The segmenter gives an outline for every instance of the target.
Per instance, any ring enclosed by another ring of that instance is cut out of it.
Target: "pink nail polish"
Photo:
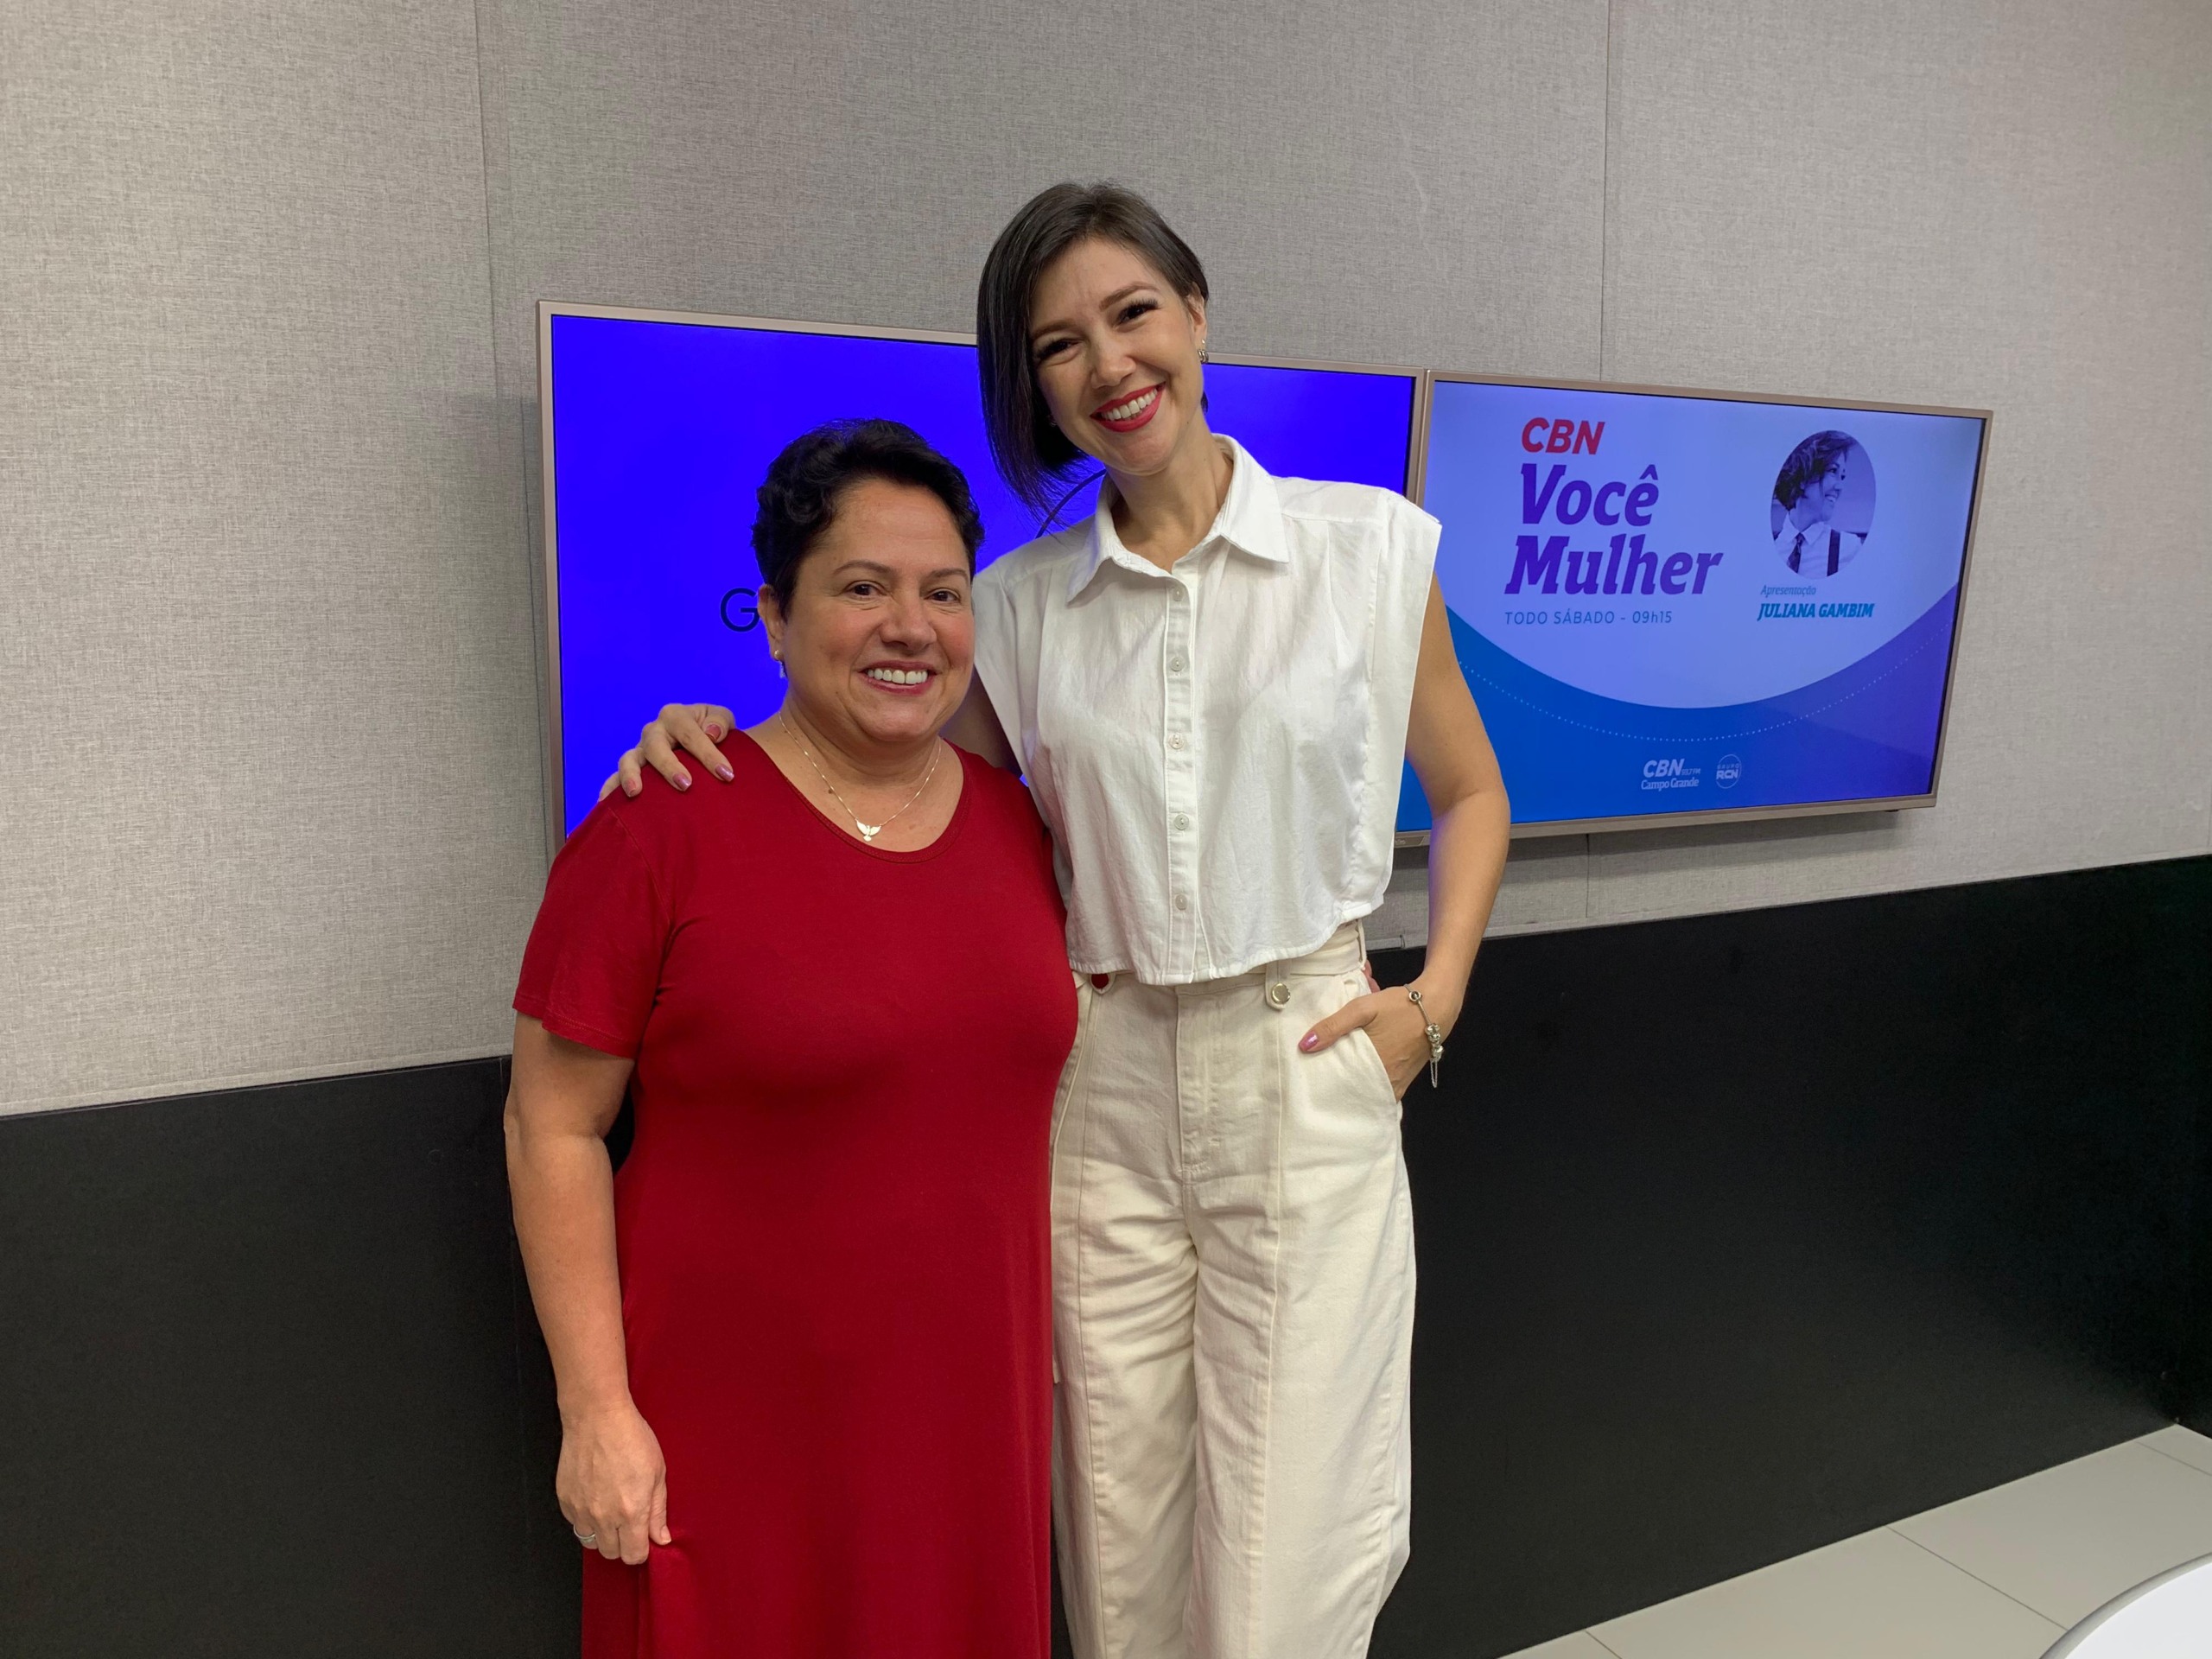
[[[1300,1040],[1299,1046],[1302,1051],[1311,1051],[1316,1045],[1319,1039],[1318,1033],[1309,1032]]]
[[[715,768],[715,775],[724,782],[734,781],[734,772],[727,764]]]
[[[675,787],[679,791],[688,790],[690,786],[690,780],[687,773],[679,772],[673,781]]]

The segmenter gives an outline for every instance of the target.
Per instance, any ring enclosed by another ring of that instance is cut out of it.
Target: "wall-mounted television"
[[[1433,374],[1422,471],[1424,505],[1443,523],[1437,569],[1459,657],[1501,760],[1518,836],[1924,805],[1935,800],[1989,412],[1440,373]],[[1401,830],[1427,811],[1409,780]]]
[[[972,337],[546,302],[539,309],[553,817],[565,835],[588,813],[613,763],[663,702],[705,700],[728,704],[742,726],[766,718],[782,697],[753,603],[758,575],[748,540],[757,487],[775,453],[804,429],[832,418],[883,416],[912,426],[966,472],[986,528],[982,563],[1033,537],[1040,526],[998,479],[983,432]],[[1211,420],[1278,474],[1363,481],[1415,493],[1424,375],[1417,370],[1217,356],[1206,375]],[[1095,482],[1073,489],[1054,523],[1075,523],[1093,509]]]

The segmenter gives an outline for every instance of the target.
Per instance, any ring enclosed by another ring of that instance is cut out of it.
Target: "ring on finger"
[[[598,1534],[594,1531],[591,1532],[575,1531],[574,1535],[581,1545],[587,1548],[595,1547],[598,1540]]]

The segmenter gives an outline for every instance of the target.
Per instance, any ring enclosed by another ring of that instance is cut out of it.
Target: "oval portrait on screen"
[[[1815,580],[1839,574],[1862,552],[1874,515],[1876,493],[1873,469],[1865,448],[1847,433],[1831,429],[1808,435],[1791,450],[1777,476],[1770,506],[1774,552],[1796,576]]]

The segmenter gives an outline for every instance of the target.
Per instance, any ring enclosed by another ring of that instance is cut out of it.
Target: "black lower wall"
[[[1417,1083],[1406,1116],[1422,1274],[1415,1360],[1416,1554],[1377,1633],[1382,1659],[1497,1655],[2081,1454],[2180,1416],[2212,1433],[2212,860],[2202,859],[1491,943],[1439,1094]],[[548,1379],[507,1230],[499,1128],[502,1067],[481,1063],[0,1121],[0,1651],[41,1656],[558,1656],[575,1649],[575,1554],[549,1495],[555,1445]]]
[[[1406,1116],[1421,1271],[1415,1345],[1415,1559],[1380,1625],[1382,1659],[1501,1653],[1783,1558],[2148,1431],[2212,1402],[2190,1338],[2206,1237],[2202,1171],[2212,1096],[2212,860],[2190,860],[1506,941],[1486,947],[1442,1097],[1416,1084]]]
[[[505,1199],[500,1127],[504,1066],[492,1061],[0,1121],[0,1652],[27,1656],[519,1656],[573,1646],[572,1562],[546,1533],[545,1459],[525,1438],[524,1344]]]

